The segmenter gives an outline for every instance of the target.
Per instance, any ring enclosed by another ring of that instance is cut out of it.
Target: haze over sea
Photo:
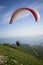
[[[41,35],[39,36],[35,36],[23,37],[18,37],[6,38],[0,38],[0,43],[3,44],[1,43],[6,43],[15,44],[17,40],[22,44],[39,44],[43,43],[43,36]]]

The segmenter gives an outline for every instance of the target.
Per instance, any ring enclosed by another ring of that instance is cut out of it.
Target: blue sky
[[[15,37],[21,37],[30,36],[34,36],[43,35],[43,0],[0,0],[0,38],[4,38]],[[18,17],[15,21],[16,22],[12,22],[14,23],[10,25],[9,22],[13,12],[17,9],[19,8],[23,8],[22,7],[34,8],[35,9],[39,12],[40,16],[40,20],[37,24],[37,22],[35,22],[34,16],[30,13],[26,12],[24,15],[24,13]]]

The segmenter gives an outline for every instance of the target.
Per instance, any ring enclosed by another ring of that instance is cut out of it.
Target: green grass
[[[17,46],[13,47],[9,45],[0,45],[0,55],[8,56],[7,62],[2,64],[3,65],[7,65],[5,64],[9,65],[22,65],[20,64],[27,65],[43,65],[43,60],[41,60],[37,59],[34,55],[27,53],[21,50],[23,49]],[[19,62],[17,64],[13,61],[15,59],[16,60]],[[13,59],[12,61],[11,59]]]
[[[43,46],[37,46],[37,48],[34,47],[34,48],[39,55],[41,60],[42,59],[43,61]]]

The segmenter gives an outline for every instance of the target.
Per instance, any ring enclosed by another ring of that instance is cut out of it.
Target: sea
[[[7,43],[12,44],[16,44],[17,39],[21,44],[39,44],[43,43],[43,35],[39,35],[41,36],[29,36],[21,37],[17,37],[5,38],[0,38],[0,44]]]

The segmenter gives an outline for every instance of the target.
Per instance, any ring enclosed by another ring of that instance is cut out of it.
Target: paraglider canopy
[[[19,8],[21,9],[17,9],[12,15],[9,23],[11,23],[9,24],[13,23],[13,21],[17,16],[19,14],[22,12],[28,11],[29,12],[30,11],[33,15],[35,19],[35,21],[39,21],[40,17],[39,14],[35,9],[31,8]]]

